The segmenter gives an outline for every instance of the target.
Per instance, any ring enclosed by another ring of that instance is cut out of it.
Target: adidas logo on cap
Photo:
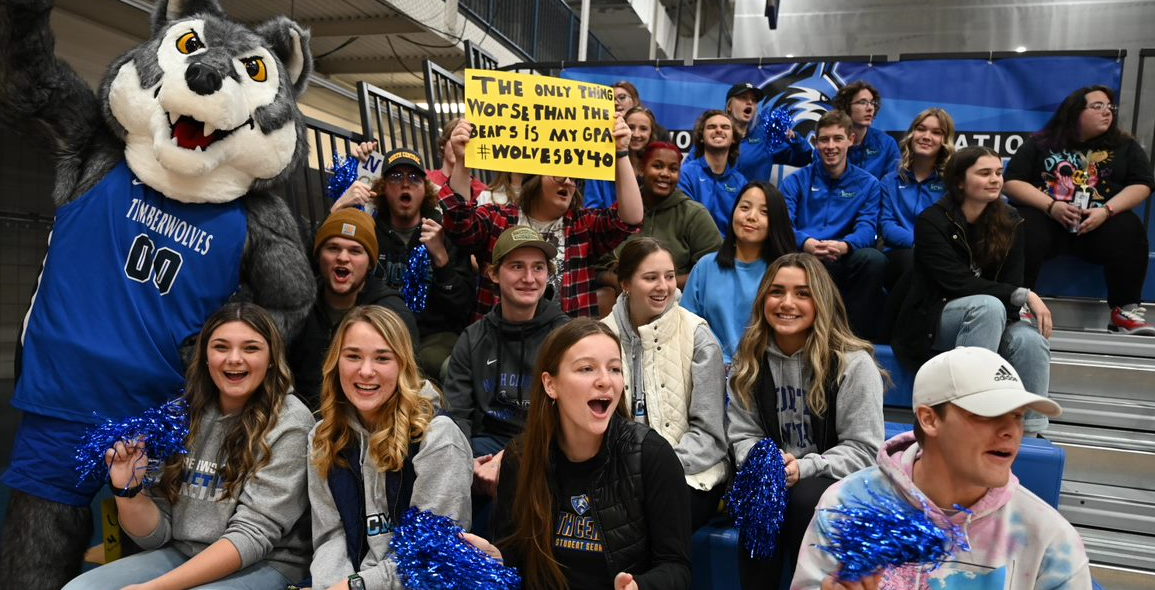
[[[1011,381],[1018,382],[1018,380],[1012,372],[1005,366],[1001,366],[996,372],[993,378],[994,381]]]

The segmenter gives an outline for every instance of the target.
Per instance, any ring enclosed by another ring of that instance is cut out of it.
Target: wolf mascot
[[[1,0],[0,5],[0,122],[43,144],[55,159],[55,222],[39,284],[22,335],[23,355],[13,405],[25,412],[3,483],[14,488],[0,545],[0,587],[57,589],[77,573],[91,530],[90,502],[101,482],[78,484],[72,458],[86,427],[98,419],[135,415],[178,394],[183,382],[181,346],[194,337],[209,314],[233,297],[255,301],[271,312],[289,339],[312,304],[314,284],[293,218],[284,202],[266,191],[289,175],[308,151],[303,122],[294,100],[304,91],[311,64],[307,32],[283,16],[251,30],[227,19],[216,0],[159,0],[152,18],[152,38],[115,60],[96,95],[55,55],[49,23],[51,0]]]

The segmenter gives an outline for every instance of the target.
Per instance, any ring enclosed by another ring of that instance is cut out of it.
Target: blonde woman
[[[740,552],[739,570],[743,588],[776,586],[783,575],[784,563],[796,562],[801,541],[821,494],[835,481],[873,464],[884,437],[882,408],[883,378],[873,356],[873,346],[852,333],[839,291],[820,260],[807,253],[790,253],[771,263],[759,288],[751,314],[752,322],[734,357],[730,381],[727,436],[740,469],[752,447],[763,438],[771,438],[782,451],[790,493],[776,553],[766,560],[751,559],[748,553]]]
[[[310,569],[314,589],[356,590],[402,589],[390,548],[393,528],[411,505],[452,518],[467,529],[470,524],[470,487],[472,483],[472,462],[468,441],[449,417],[435,415],[434,405],[427,397],[433,389],[419,377],[407,330],[396,314],[376,305],[355,308],[344,317],[325,360],[320,421],[312,431],[308,452],[308,495],[312,507],[313,561]]]

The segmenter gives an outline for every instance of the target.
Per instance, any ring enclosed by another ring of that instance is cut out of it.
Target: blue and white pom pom
[[[449,518],[411,507],[402,517],[401,522],[394,530],[391,542],[397,572],[407,590],[515,590],[521,587],[521,577],[516,569],[505,566],[463,539],[461,535],[464,531]]]
[[[763,439],[750,450],[742,467],[735,476],[734,484],[725,497],[731,515],[738,529],[742,545],[753,559],[767,559],[775,553],[789,495],[786,480],[785,464],[781,452],[771,439]]]
[[[422,244],[413,249],[408,260],[403,277],[403,282],[401,293],[409,310],[415,314],[421,314],[426,308],[430,282],[428,278],[431,271],[432,261],[426,246]]]
[[[794,120],[792,115],[787,109],[780,107],[771,111],[760,118],[759,124],[762,128],[763,134],[771,150],[776,150],[788,143],[788,132],[792,130],[794,126]]]
[[[841,505],[821,510],[819,517],[823,528],[828,531],[829,545],[818,545],[818,548],[832,555],[842,566],[838,575],[841,580],[853,582],[885,569],[907,565],[924,565],[931,571],[937,568],[956,551],[970,551],[964,532],[958,525],[943,530],[933,522],[925,505],[921,509],[891,494],[876,492],[867,486],[865,499],[856,497]]]
[[[132,444],[142,441],[148,460],[147,465],[143,466],[142,483],[147,488],[155,483],[155,475],[173,456],[188,453],[185,443],[189,428],[187,408],[182,397],[148,410],[139,415],[116,421],[108,420],[87,430],[84,441],[75,454],[76,466],[79,475],[78,486],[89,478],[100,480],[108,478],[108,470],[105,459],[106,452],[118,442]]]

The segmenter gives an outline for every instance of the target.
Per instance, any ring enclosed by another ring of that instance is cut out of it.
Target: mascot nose
[[[194,63],[187,68],[185,77],[188,86],[191,90],[200,95],[210,95],[221,89],[222,84],[222,77],[216,70],[207,64],[199,63]]]

